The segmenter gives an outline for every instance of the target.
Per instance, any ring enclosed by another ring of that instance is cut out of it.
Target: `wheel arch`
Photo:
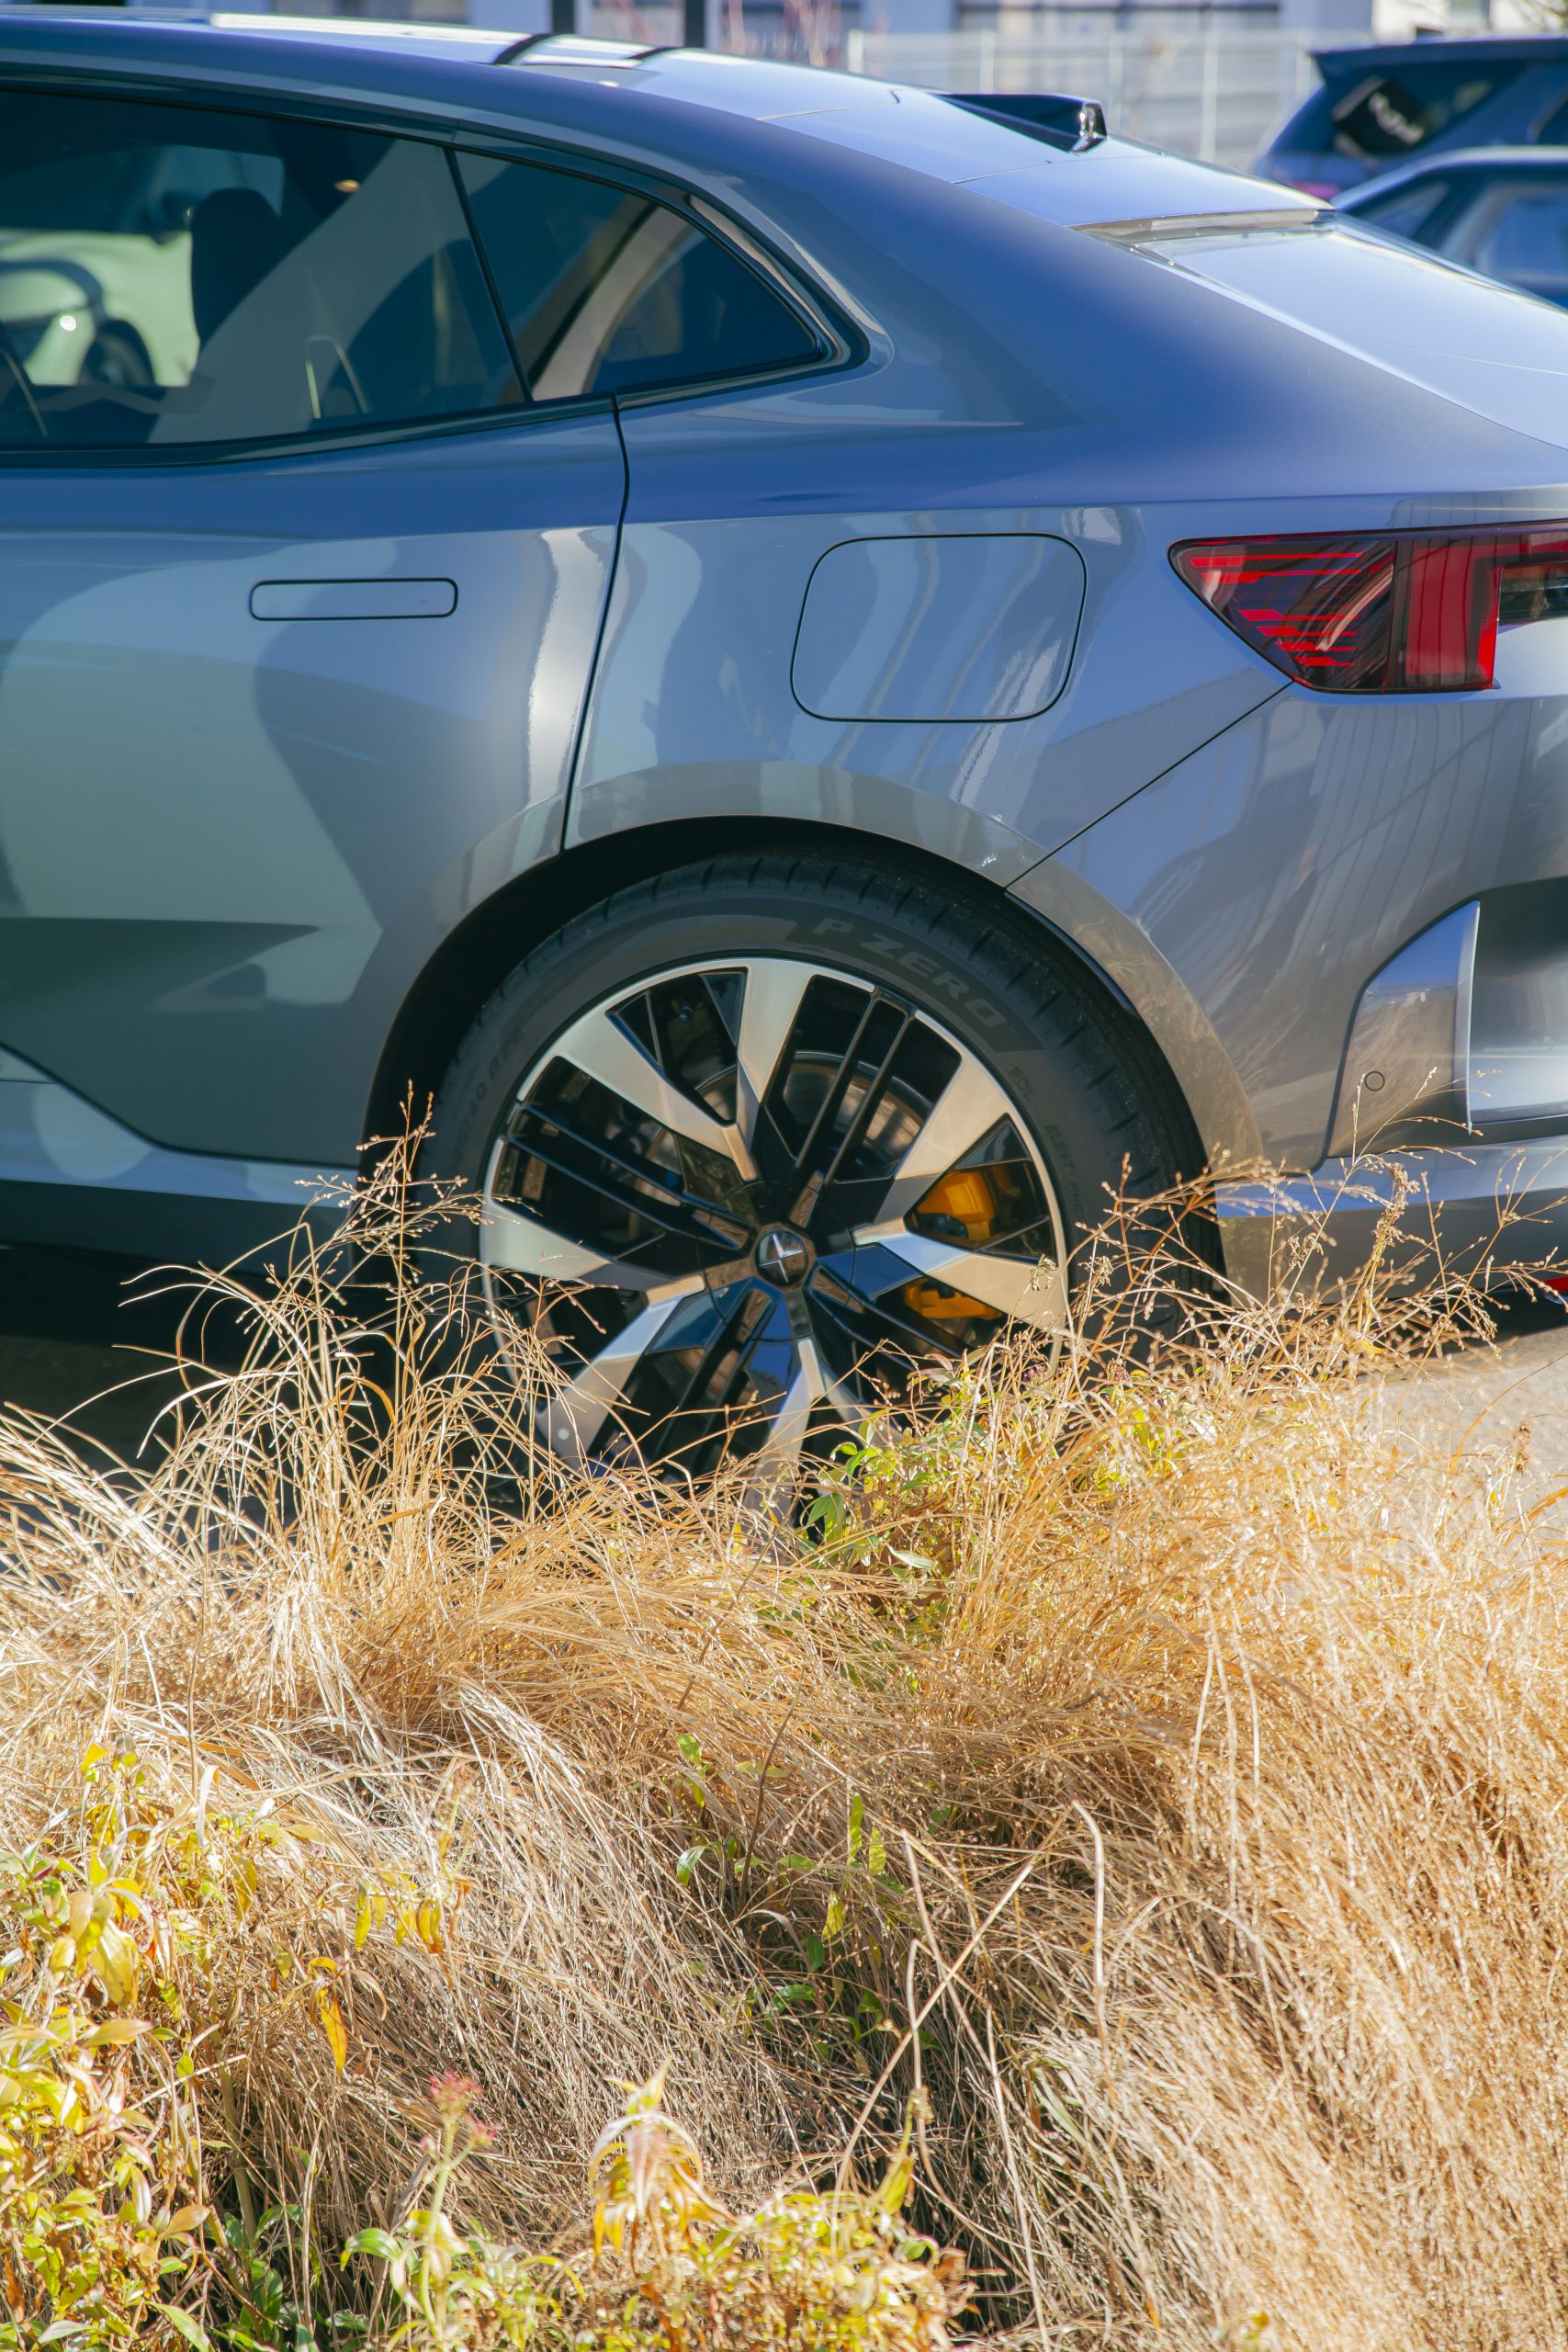
[[[627,885],[710,856],[788,850],[845,857],[957,893],[984,915],[1053,941],[1093,983],[1115,1019],[1129,1023],[1157,1080],[1168,1089],[1171,1111],[1190,1137],[1190,1157],[1181,1172],[1196,1175],[1203,1160],[1205,1140],[1177,1069],[1134,998],[1067,929],[1001,885],[928,849],[824,821],[741,817],[674,820],[570,846],[496,890],[446,936],[416,978],[384,1043],[366,1106],[362,1140],[370,1151],[402,1133],[406,1104],[415,1125],[424,1116],[469,1025],[509,972],[555,930]]]

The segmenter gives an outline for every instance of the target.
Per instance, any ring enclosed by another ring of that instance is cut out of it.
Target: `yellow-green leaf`
[[[138,1980],[138,1954],[130,1936],[111,1923],[104,1923],[93,1954],[93,1966],[107,1998],[117,2007],[127,2007],[135,1997]]]
[[[210,2340],[197,2321],[186,2312],[166,2303],[160,2303],[157,2308],[194,2352],[211,2352]]]
[[[316,2013],[322,2031],[332,2052],[336,2070],[340,2075],[344,2071],[348,2051],[348,2036],[341,2007],[330,1987],[323,1984],[318,1987],[315,1997]]]

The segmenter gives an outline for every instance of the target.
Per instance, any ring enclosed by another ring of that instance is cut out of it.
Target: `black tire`
[[[626,888],[565,925],[520,964],[482,1009],[457,1052],[434,1107],[425,1166],[479,1191],[524,1080],[572,1021],[610,996],[670,967],[767,956],[807,962],[909,1001],[984,1065],[1019,1111],[1048,1173],[1069,1250],[1105,1218],[1118,1192],[1148,1198],[1197,1171],[1187,1115],[1134,1023],[1064,947],[1010,910],[986,909],[960,887],[952,894],[867,862],[778,853],[714,857]]]

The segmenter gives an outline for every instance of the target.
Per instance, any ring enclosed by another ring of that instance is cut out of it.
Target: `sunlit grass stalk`
[[[465,1300],[433,1257],[452,1206],[420,1207],[392,1165],[355,1207],[348,1246],[297,1237],[270,1287],[225,1277],[197,1300],[248,1321],[244,1361],[189,1385],[144,1462],[115,1472],[26,1419],[0,1422],[0,1945],[9,2022],[0,2031],[0,2342],[199,2342],[239,2352],[335,2341],[679,2346],[935,2346],[962,2325],[1022,2343],[1280,2346],[1280,2352],[1483,2352],[1568,2343],[1568,2058],[1558,2014],[1568,1906],[1568,1566],[1518,1444],[1461,1457],[1426,1443],[1400,1396],[1482,1306],[1444,1284],[1411,1291],[1394,1210],[1370,1270],[1344,1297],[1314,1302],[1304,1258],[1266,1310],[1147,1244],[1148,1214],[1109,1227],[1079,1322],[1055,1362],[998,1351],[827,1465],[805,1530],[731,1476],[696,1492],[639,1472],[569,1476],[535,1437],[551,1370],[519,1339],[505,1377],[462,1337]],[[39,2286],[46,2234],[61,2264],[102,2257],[100,2285]],[[72,2068],[90,2130],[54,2114]],[[976,2275],[966,2321],[955,2306],[958,2245]],[[1168,1311],[1176,1282],[1195,1301],[1182,1337]]]

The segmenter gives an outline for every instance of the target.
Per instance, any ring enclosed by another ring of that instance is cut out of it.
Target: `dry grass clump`
[[[99,2216],[127,2112],[160,2185],[115,2226],[169,2233],[166,2282],[123,2295],[118,2339],[203,2329],[214,2345],[530,2342],[626,2346],[939,2345],[952,2329],[959,2245],[976,2283],[967,2324],[1022,2343],[1451,2352],[1568,2343],[1568,2064],[1557,1973],[1568,1914],[1568,1566],[1510,1458],[1439,1459],[1393,1427],[1379,1375],[1439,1345],[1452,1318],[1360,1293],[1287,1317],[1217,1306],[1200,1345],[1133,1348],[1135,1310],[1053,1368],[1002,1357],[965,1375],[908,1435],[875,1431],[831,1474],[804,1534],[735,1486],[686,1495],[626,1476],[567,1485],[525,1456],[528,1417],[457,1353],[411,1267],[415,1234],[389,1192],[356,1213],[395,1281],[379,1319],[304,1244],[256,1321],[247,1365],[192,1389],[168,1450],[129,1476],[95,1474],[45,1430],[0,1423],[0,1951],[10,1947],[11,2041],[0,2041],[0,2273],[20,2342],[42,2341],[61,2303],[17,2252],[20,2190],[5,2188],[6,2081],[85,2069],[104,2158],[69,2143]],[[428,2084],[473,2078],[449,2248],[428,2231],[433,2164],[469,2098]],[[606,2117],[618,2116],[593,2242],[574,2218]],[[806,2301],[775,2285],[776,2225],[818,2263]],[[625,2091],[667,2064],[672,2124]],[[911,2111],[911,2156],[878,2177]],[[93,2043],[117,2018],[150,2030]]]

